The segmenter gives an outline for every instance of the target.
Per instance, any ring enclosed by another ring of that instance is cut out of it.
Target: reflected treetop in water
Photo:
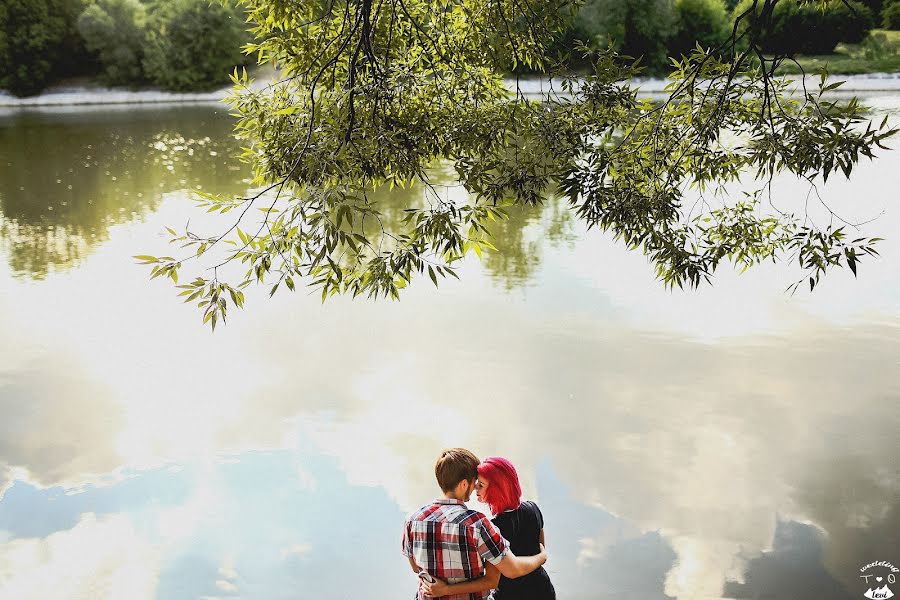
[[[142,109],[127,111],[91,111],[80,113],[39,113],[23,112],[0,118],[0,243],[14,273],[40,280],[52,271],[65,270],[83,259],[95,247],[107,239],[109,227],[141,218],[149,211],[156,210],[166,193],[196,188],[234,195],[245,190],[244,170],[234,157],[239,148],[229,133],[233,120],[206,107],[189,107],[176,110]]]
[[[486,223],[486,238],[497,250],[485,247],[478,249],[486,271],[507,290],[519,289],[532,281],[546,247],[575,240],[575,218],[565,205],[565,201],[558,196],[551,196],[538,205],[505,207],[503,214]],[[421,209],[428,205],[429,195],[421,182],[414,182],[409,186],[382,187],[369,194],[371,200],[379,206],[379,218],[366,221],[365,232],[377,245],[380,241],[383,226],[385,231],[395,231],[402,227],[410,209]],[[428,170],[429,186],[448,199],[467,192],[457,183],[450,165],[436,164]]]
[[[96,246],[107,240],[110,226],[134,221],[156,210],[167,193],[190,194],[197,191],[227,194],[246,193],[245,167],[235,158],[239,145],[230,133],[233,120],[211,107],[184,107],[177,109],[138,109],[132,112],[20,113],[0,120],[0,244],[14,274],[38,279],[80,263]],[[489,239],[501,252],[484,252],[483,258],[489,273],[508,290],[527,284],[540,264],[542,247],[538,240],[561,241],[574,238],[572,227],[574,219],[561,200],[553,198],[540,207],[509,207],[507,215],[489,223]],[[409,186],[382,187],[370,195],[380,206],[379,219],[369,218],[364,225],[366,234],[377,238],[382,226],[389,232],[402,226],[407,208],[427,205],[425,186],[415,182]],[[451,194],[463,193],[447,165],[436,165],[429,170],[430,184]],[[360,233],[364,223],[357,222]]]

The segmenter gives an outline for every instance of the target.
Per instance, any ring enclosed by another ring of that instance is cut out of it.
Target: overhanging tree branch
[[[595,52],[592,72],[578,81],[563,79],[569,95],[559,95],[553,86],[538,100],[504,88],[503,75],[525,64],[552,77],[557,59],[549,49],[565,22],[566,1],[532,4],[525,0],[250,0],[237,0],[247,11],[259,40],[248,49],[283,68],[286,77],[259,91],[250,91],[245,77],[238,80],[231,102],[240,119],[235,133],[248,143],[244,158],[254,167],[258,192],[240,200],[203,196],[203,207],[222,214],[240,206],[241,214],[220,236],[173,235],[173,241],[194,252],[183,258],[141,256],[153,275],[176,279],[187,260],[203,260],[219,241],[233,241],[233,249],[215,263],[213,278],[197,277],[183,292],[213,325],[225,317],[229,303],[243,306],[243,288],[278,274],[271,292],[304,279],[325,297],[341,293],[393,298],[418,275],[427,273],[436,285],[471,250],[491,249],[489,221],[503,216],[503,206],[537,203],[556,190],[566,196],[576,216],[649,255],[665,285],[694,286],[711,279],[724,260],[745,268],[766,260],[798,260],[814,286],[828,269],[847,265],[855,272],[859,256],[874,254],[875,237],[847,241],[840,229],[812,227],[786,209],[767,214],[760,200],[778,172],[788,171],[811,182],[839,170],[847,176],[861,158],[871,158],[896,131],[885,122],[865,126],[866,110],[855,101],[839,104],[821,99],[834,86],[823,77],[815,94],[802,81],[802,103],[793,99],[787,83],[775,75],[778,64],[793,57],[765,54],[760,43],[778,3],[799,0],[756,0],[736,18],[730,38],[716,48],[701,48],[674,62],[667,98],[659,104],[640,99],[629,82],[640,70],[612,51]],[[402,221],[386,224],[368,190],[422,184],[437,201],[407,206]],[[441,198],[428,179],[428,168],[438,161],[451,162],[467,195],[453,200]],[[239,227],[251,205],[271,195],[256,231],[246,235]],[[724,193],[750,174],[765,182],[755,194],[730,197]],[[245,278],[234,284],[220,282],[218,269],[229,263],[245,264]],[[686,203],[689,186],[717,188],[716,200]],[[722,142],[728,137],[740,140],[731,148]]]

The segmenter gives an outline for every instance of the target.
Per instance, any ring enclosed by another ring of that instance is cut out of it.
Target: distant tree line
[[[95,76],[108,85],[133,86],[151,85],[177,91],[202,90],[227,82],[227,75],[236,66],[246,64],[249,59],[240,49],[250,39],[244,17],[240,10],[205,0],[4,0],[0,5],[0,87],[20,96],[34,95],[61,78],[77,76]]]
[[[4,0],[0,5],[0,87],[18,95],[33,95],[60,78],[84,75],[98,76],[106,85],[135,86],[151,85],[178,91],[200,90],[223,84],[232,68],[250,62],[240,49],[249,39],[242,11],[210,0]],[[612,47],[626,55],[642,58],[651,73],[664,71],[669,57],[687,54],[697,45],[713,49],[729,38],[736,17],[754,5],[750,0],[587,0],[557,44],[561,51],[571,50],[576,39],[596,48]],[[744,19],[745,26],[763,28],[764,51],[789,54],[829,54],[839,42],[860,43],[874,26],[900,30],[900,0],[849,0],[829,3],[824,10],[820,4],[803,4],[795,0],[781,0],[765,23]]]
[[[816,3],[805,4],[795,0],[783,0],[776,4],[771,18],[765,19],[751,11],[755,0],[608,0],[587,0],[559,45],[570,48],[576,38],[596,48],[612,47],[626,55],[643,58],[643,62],[652,72],[666,67],[670,56],[677,57],[687,54],[698,44],[704,48],[715,48],[729,39],[737,16],[748,13],[740,27],[758,27],[761,31],[762,47],[765,52],[788,54],[831,54],[839,42],[860,43],[865,39],[871,29],[879,25],[892,29],[900,29],[900,0],[888,0],[884,6],[881,0],[843,0],[829,3],[826,7]]]

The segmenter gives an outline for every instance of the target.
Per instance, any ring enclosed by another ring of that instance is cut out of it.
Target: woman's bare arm
[[[523,557],[519,557],[510,552],[496,565],[502,575],[508,578],[513,579],[526,575],[537,569],[545,563],[547,559],[547,554],[545,549],[542,545],[538,555]]]

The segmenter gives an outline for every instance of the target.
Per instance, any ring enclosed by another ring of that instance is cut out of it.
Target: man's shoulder
[[[490,523],[490,521],[483,513],[466,507],[462,507],[463,509],[457,517],[455,521],[466,525],[473,526],[485,523]]]
[[[407,521],[437,521],[451,523],[468,526],[475,526],[482,522],[489,522],[488,518],[480,512],[469,508],[461,504],[443,504],[439,502],[430,502],[409,515]]]
[[[413,521],[426,520],[440,510],[440,505],[435,502],[431,502],[424,505],[412,512],[407,517],[407,521]]]

